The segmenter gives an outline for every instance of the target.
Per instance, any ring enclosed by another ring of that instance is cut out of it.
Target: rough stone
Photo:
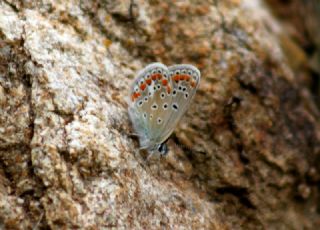
[[[299,84],[297,76],[280,44],[279,31],[283,27],[260,0],[201,1],[145,1],[141,0],[109,1],[56,1],[44,0],[30,1],[0,0],[0,227],[6,229],[248,229],[312,229],[319,224],[320,136],[319,113],[307,86]],[[129,88],[138,70],[147,64],[158,60],[168,65],[179,63],[192,63],[201,70],[202,80],[194,101],[186,115],[175,130],[168,144],[170,149],[168,157],[145,162],[145,153],[139,151],[138,140],[131,135],[133,131],[127,113],[127,100]]]

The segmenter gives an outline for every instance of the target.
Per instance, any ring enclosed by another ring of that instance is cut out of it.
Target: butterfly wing
[[[160,143],[164,142],[171,134],[179,121],[186,111],[190,105],[191,100],[194,96],[199,85],[201,75],[198,69],[192,65],[184,64],[180,65],[174,65],[169,67],[169,71],[170,79],[172,83],[171,101],[170,108],[170,112],[168,118],[165,122],[160,131],[161,136],[156,137]]]
[[[149,65],[139,72],[137,78],[134,83],[131,90],[131,100],[128,111],[135,130],[139,136],[141,148],[149,149],[159,142],[157,137],[161,136],[161,131],[163,126],[169,115],[167,112],[171,103],[171,99],[170,95],[172,86],[172,82],[169,76],[169,71],[167,67],[160,63],[154,63]]]

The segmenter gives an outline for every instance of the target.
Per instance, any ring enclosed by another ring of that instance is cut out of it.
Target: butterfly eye
[[[168,148],[166,144],[164,143],[160,144],[157,148],[158,148],[158,153],[159,151],[162,156],[168,155],[167,154],[168,152]]]

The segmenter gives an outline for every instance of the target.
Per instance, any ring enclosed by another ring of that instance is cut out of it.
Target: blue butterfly
[[[139,72],[137,77],[133,84],[131,91],[131,102],[130,100],[128,111],[133,127],[139,138],[141,149],[146,149],[150,155],[158,152],[162,155],[166,155],[168,151],[167,147],[165,143],[188,108],[195,94],[200,82],[200,71],[192,65],[187,64],[175,65],[168,67],[160,63],[151,63]]]

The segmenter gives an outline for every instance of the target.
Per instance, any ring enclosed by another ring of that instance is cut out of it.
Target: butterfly
[[[151,63],[139,72],[132,86],[130,94],[131,98],[128,109],[129,116],[135,131],[138,135],[141,149],[146,149],[150,155],[158,152],[161,156],[167,154],[168,150],[166,142],[174,130],[175,127],[189,107],[199,85],[200,79],[200,71],[192,65],[186,64],[175,65],[168,67],[161,63]]]

